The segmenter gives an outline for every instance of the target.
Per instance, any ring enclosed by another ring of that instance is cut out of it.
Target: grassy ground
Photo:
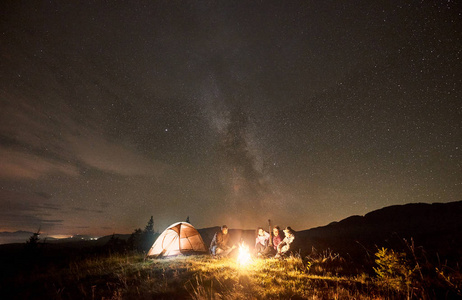
[[[97,256],[99,257],[72,260],[66,265],[59,266],[47,265],[33,267],[26,271],[19,272],[6,278],[0,286],[0,292],[8,298],[21,299],[386,299],[391,298],[395,299],[406,298],[405,292],[384,287],[380,282],[364,274],[338,275],[347,273],[341,263],[334,263],[331,267],[293,257],[284,260],[268,259],[255,259],[245,266],[239,264],[236,259],[213,259],[208,256],[186,256],[164,259],[144,259],[143,255],[136,254],[122,255]]]

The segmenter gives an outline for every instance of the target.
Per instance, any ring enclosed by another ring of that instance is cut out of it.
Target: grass
[[[359,279],[331,276],[310,275],[307,266],[302,259],[293,257],[283,261],[272,259],[263,260],[255,259],[247,266],[241,266],[233,259],[214,260],[208,256],[185,256],[155,260],[145,260],[141,254],[113,255],[71,261],[68,266],[60,268],[51,265],[44,269],[23,273],[9,279],[8,286],[2,286],[4,295],[9,295],[13,298],[72,299],[234,299],[295,299],[299,298],[310,299],[337,299],[341,298],[374,299],[374,286]]]
[[[72,260],[65,264],[58,265],[48,264],[12,274],[4,279],[0,285],[0,293],[8,298],[15,299],[407,299],[410,293],[386,286],[374,276],[358,273],[357,269],[339,256],[331,253],[323,253],[304,258],[293,256],[284,260],[270,259],[253,259],[249,265],[242,266],[234,258],[220,259],[213,259],[209,256],[184,256],[162,259],[145,259],[142,254],[123,254],[102,255]],[[460,284],[460,280],[456,282],[452,278],[452,284]]]
[[[194,293],[191,293],[195,299],[227,298],[232,299],[273,299],[306,298],[315,299],[322,298],[335,299],[341,297],[356,298],[368,287],[356,279],[328,276],[310,275],[302,260],[292,257],[283,261],[273,259],[261,260],[255,260],[249,265],[243,268],[234,261],[229,259],[215,265],[207,260],[195,262],[195,269],[199,271],[199,275],[196,275],[196,282],[191,283]]]

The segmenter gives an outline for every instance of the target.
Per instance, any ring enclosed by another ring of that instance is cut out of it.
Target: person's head
[[[285,235],[287,236],[292,235],[294,234],[294,230],[289,226],[287,227],[283,230]]]
[[[273,229],[273,234],[274,236],[278,236],[280,231],[280,227],[279,226],[275,226]]]
[[[257,232],[257,233],[259,236],[263,236],[264,235],[264,231],[262,227],[258,227]]]
[[[226,225],[222,225],[224,226],[221,226],[221,229],[222,233],[226,235],[227,233],[228,235],[228,227]]]

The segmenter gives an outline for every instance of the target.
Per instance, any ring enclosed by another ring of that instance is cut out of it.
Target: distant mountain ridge
[[[297,232],[297,246],[304,253],[311,251],[312,247],[321,250],[330,249],[344,254],[355,255],[365,254],[365,249],[374,249],[378,247],[403,247],[406,241],[414,240],[416,246],[422,246],[426,251],[435,252],[445,255],[458,255],[462,249],[462,201],[446,203],[417,203],[385,207],[362,216],[352,216],[338,222],[333,222],[328,225]]]
[[[65,238],[59,238],[51,237],[46,234],[40,234],[40,242],[52,243],[55,244],[84,242],[88,242],[93,241],[95,245],[100,245],[107,242],[111,237],[118,238],[123,240],[127,240],[131,234],[115,234],[101,237],[97,237],[88,235],[75,235],[71,237]],[[26,243],[35,232],[24,231],[20,231],[10,232],[5,231],[0,233],[0,245],[3,244]]]
[[[25,243],[33,234],[33,232],[24,231],[20,230],[20,231],[11,232],[3,231],[5,232],[0,232],[0,244],[21,243]]]

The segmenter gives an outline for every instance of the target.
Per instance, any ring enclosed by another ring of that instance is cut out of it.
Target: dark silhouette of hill
[[[127,245],[124,242],[129,238],[130,234],[115,234],[102,237],[96,240],[92,240],[87,236],[74,236],[74,238],[51,240],[45,238],[39,240],[37,244],[33,245],[29,245],[25,242],[21,243],[12,243],[0,245],[0,265],[3,269],[18,273],[26,271],[32,271],[36,268],[44,268],[51,264],[60,267],[68,265],[70,261],[83,258],[125,251]],[[2,280],[2,276],[8,276],[8,272],[3,272],[0,276],[0,283]]]
[[[116,238],[125,241],[130,237],[130,234],[112,234],[114,235],[110,235],[97,238],[91,236],[83,235],[76,235],[72,237],[69,238],[57,239],[50,241],[46,241],[53,244],[70,244],[67,246],[72,246],[72,244],[78,244],[92,246],[102,246],[107,244],[111,238]]]
[[[405,250],[414,240],[414,245],[421,248],[430,255],[438,254],[441,258],[457,260],[462,254],[462,200],[457,202],[428,204],[422,203],[389,206],[369,213],[363,216],[352,216],[338,222],[334,222],[324,226],[296,232],[296,241],[293,248],[303,256],[310,254],[314,248],[319,252],[326,250],[331,250],[344,256],[360,260],[369,255],[376,252],[377,248],[384,247],[399,250]],[[235,243],[243,241],[251,247],[254,245],[256,230],[229,229],[230,242]],[[215,232],[220,231],[220,226],[198,229],[207,247],[209,246]]]
[[[6,232],[0,232],[0,244],[21,243],[25,243],[33,234],[33,232],[23,231],[8,232],[4,231]]]
[[[421,203],[390,206],[369,213],[364,216],[353,216],[338,222],[334,222],[328,225],[298,232],[296,236],[297,241],[296,246],[303,254],[310,253],[313,247],[320,251],[328,249],[342,254],[357,257],[366,255],[367,249],[374,252],[379,247],[386,247],[396,249],[404,248],[413,240],[416,246],[420,246],[428,253],[433,254],[437,253],[442,256],[455,258],[460,257],[462,248],[462,201],[447,203],[437,203],[429,204]]]
[[[97,239],[93,239],[89,236],[76,235],[70,238],[57,239],[49,238],[41,238],[38,246],[46,252],[63,251],[72,251],[76,250],[83,251],[90,249],[93,251],[98,248],[106,246],[111,239],[119,239],[123,241],[127,241],[131,234],[114,234],[112,235],[104,236]],[[4,244],[0,244],[0,254],[8,254],[14,252],[20,252],[24,249],[25,243],[33,233],[25,232],[27,237],[20,242]]]

